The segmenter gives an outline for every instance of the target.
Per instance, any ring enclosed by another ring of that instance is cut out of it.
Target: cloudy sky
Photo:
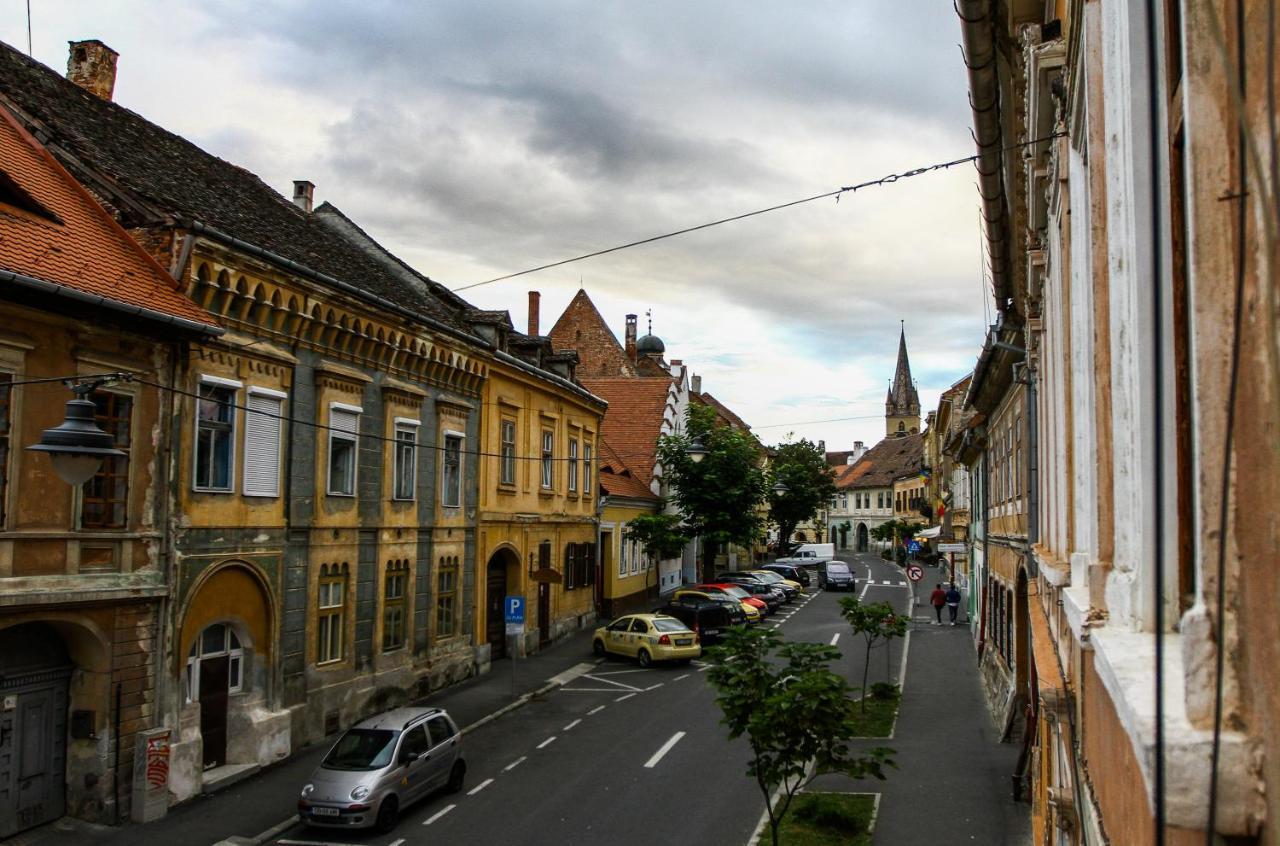
[[[121,53],[115,100],[289,193],[294,178],[316,182],[317,201],[331,201],[419,270],[454,288],[554,261],[973,153],[958,25],[950,3],[921,0],[842,2],[578,2],[569,0],[293,2],[39,2],[31,3],[34,56],[63,72],[69,39],[99,38]],[[651,315],[670,357],[689,362],[708,390],[740,413],[768,443],[793,433],[839,448],[883,436],[883,401],[904,319],[914,375],[926,409],[973,365],[985,326],[974,170],[966,165],[545,271],[467,290],[464,295],[480,307],[506,309],[523,329],[528,290],[541,290],[544,334],[581,284],[620,336],[626,312]],[[26,0],[0,0],[0,40],[26,48]]]

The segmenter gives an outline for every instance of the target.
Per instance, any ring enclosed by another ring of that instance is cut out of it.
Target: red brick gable
[[[580,289],[558,319],[549,334],[555,351],[576,350],[579,356],[577,371],[578,378],[607,378],[638,375],[634,366],[628,359],[625,351],[585,291]]]

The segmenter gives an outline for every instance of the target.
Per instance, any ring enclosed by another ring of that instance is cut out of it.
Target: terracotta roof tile
[[[211,316],[179,292],[173,279],[121,228],[80,184],[5,110],[0,108],[0,171],[7,180],[0,194],[0,267],[27,276],[212,327],[217,326]]]
[[[690,392],[690,398],[714,409],[721,418],[732,427],[745,431],[749,431],[751,427],[738,415],[709,393],[705,392],[699,393]]]
[[[580,382],[590,392],[606,400],[609,404],[601,428],[602,438],[610,443],[618,455],[640,480],[646,483],[652,478],[658,439],[668,407],[673,385],[671,378],[657,377],[581,378]]]
[[[651,490],[648,484],[636,477],[607,441],[601,440],[601,450],[599,480],[606,493],[610,495],[638,499],[650,500],[656,503],[660,499]]]

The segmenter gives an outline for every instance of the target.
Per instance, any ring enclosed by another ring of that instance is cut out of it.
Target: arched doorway
[[[0,839],[63,816],[66,806],[66,759],[69,686],[74,667],[63,639],[51,625],[35,622],[0,630],[0,690],[5,702],[0,714],[0,784],[8,788],[0,792]]]
[[[495,551],[489,559],[486,574],[486,640],[490,646],[490,659],[494,660],[507,657],[506,642],[504,600],[508,594],[509,586],[515,583],[520,560],[518,556],[506,546]]]
[[[865,523],[859,523],[857,529],[857,537],[856,544],[858,552],[867,552],[869,548],[869,532]]]
[[[206,770],[227,763],[227,724],[230,695],[243,691],[245,680],[245,654],[242,640],[233,627],[225,623],[215,623],[206,627],[193,642],[188,652],[186,668],[186,688],[200,704],[200,726],[202,741],[202,765]]]

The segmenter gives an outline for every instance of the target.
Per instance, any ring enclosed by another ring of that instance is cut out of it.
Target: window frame
[[[392,436],[392,501],[410,502],[415,500],[418,481],[418,437],[421,426],[421,422],[412,418],[397,417],[393,418]],[[410,458],[407,485],[407,494],[404,489],[406,479],[402,477],[402,454],[407,446]],[[403,439],[401,435],[410,435],[411,439]]]
[[[578,462],[579,438],[575,436],[569,438],[568,444],[567,467],[567,491],[572,494],[577,493],[578,485]]]
[[[192,489],[197,492],[231,494],[236,492],[236,459],[238,451],[238,408],[239,392],[245,386],[240,381],[201,373],[198,382],[197,395],[194,405],[194,421],[192,451]],[[216,428],[212,431],[228,431],[227,481],[226,486],[200,485],[200,454],[201,430],[213,423],[225,425],[226,429]],[[205,421],[202,427],[201,406],[204,401],[227,405],[229,413],[229,421]],[[203,393],[206,388],[214,390],[230,391],[230,401],[224,402],[204,397]]]
[[[78,493],[77,524],[79,528],[97,531],[120,531],[129,529],[129,500],[133,469],[131,447],[133,443],[137,397],[133,392],[102,387],[94,391],[88,398],[95,403],[95,423],[104,431],[113,436],[113,447],[127,453],[123,456],[106,457],[93,477],[80,486]],[[86,521],[86,508],[91,503],[102,503],[105,514],[117,500],[106,497],[90,497],[87,493],[90,485],[103,477],[124,478],[124,495],[119,501],[123,515],[118,523],[108,520],[96,523]],[[96,397],[110,397],[113,410],[117,402],[124,401],[129,405],[125,426],[127,442],[114,441],[115,428],[109,421],[119,419],[118,414],[103,415],[98,413]],[[122,463],[124,467],[123,473],[110,471]]]
[[[358,461],[360,422],[363,411],[361,407],[338,402],[330,402],[328,414],[326,476],[326,495],[334,497],[355,498],[358,487]],[[342,441],[350,445],[349,465],[350,491],[334,490],[334,472],[335,462],[334,449],[335,441]],[[334,426],[334,411],[354,416],[354,430],[349,432]]]
[[[515,418],[503,416],[500,421],[500,473],[499,484],[511,486],[516,485],[516,441],[517,423]]]
[[[346,607],[349,594],[348,585],[350,570],[347,562],[322,565],[317,587],[316,602],[317,625],[316,666],[339,664],[345,659],[346,636]],[[332,601],[334,587],[338,588],[339,597],[337,602]],[[329,604],[323,604],[326,586],[329,590]],[[333,654],[333,644],[335,637],[337,642],[336,655]]]
[[[210,623],[197,634],[188,653],[184,666],[184,675],[186,686],[184,697],[186,705],[198,701],[200,662],[207,657],[218,657],[225,654],[228,658],[228,693],[233,694],[244,692],[245,660],[245,652],[241,639],[230,624],[224,621]],[[204,634],[213,625],[223,626],[223,649],[204,652]]]
[[[454,430],[444,430],[441,463],[441,490],[440,503],[443,508],[460,508],[463,502],[462,491],[462,482],[464,469],[463,456],[465,444],[465,434]],[[456,446],[454,462],[450,464],[450,453]],[[451,485],[450,475],[451,467],[454,474]]]
[[[554,490],[554,443],[555,433],[553,429],[543,427],[541,431],[541,452],[541,490],[546,491]]]
[[[436,592],[435,639],[452,638],[458,634],[458,604],[457,599],[458,589],[457,584],[460,571],[459,556],[440,556],[435,578]],[[447,618],[448,624],[447,629],[444,622]]]
[[[408,642],[407,607],[407,590],[410,572],[408,559],[396,559],[388,561],[383,574],[382,595],[382,613],[381,652],[386,653],[398,651],[405,648]],[[398,631],[398,642],[388,643],[389,629]],[[392,611],[398,611],[398,618],[393,626],[390,617]],[[398,585],[398,593],[392,595],[392,587]]]
[[[582,492],[584,496],[590,499],[593,497],[594,491],[592,484],[592,477],[594,453],[593,442],[588,440],[584,439],[583,444],[583,453]]]

